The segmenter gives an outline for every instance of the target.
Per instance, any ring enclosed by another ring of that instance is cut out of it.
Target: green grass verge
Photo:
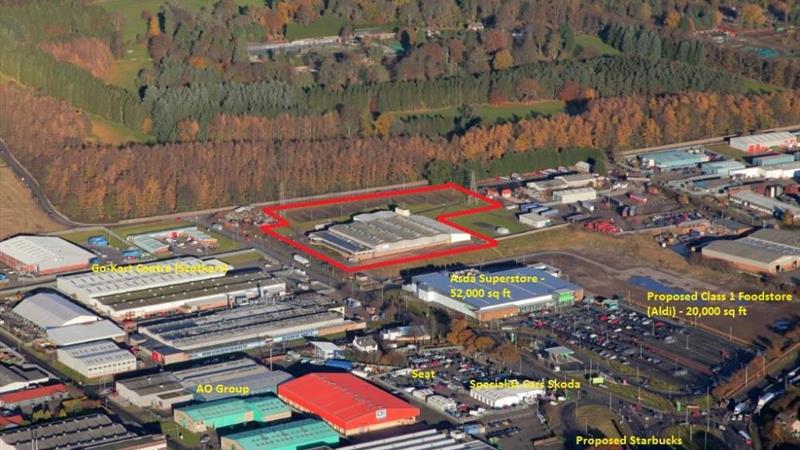
[[[165,420],[160,422],[161,429],[162,433],[170,437],[174,441],[180,443],[183,448],[199,448],[200,446],[201,435],[192,432],[182,427],[173,421],[169,420]]]
[[[594,53],[598,54],[598,56],[617,56],[621,54],[620,51],[604,43],[599,37],[585,34],[577,34],[575,37],[575,41],[577,45]]]
[[[726,144],[716,144],[707,146],[708,149],[716,153],[732,158],[736,160],[743,161],[748,154],[732,147]]]
[[[230,265],[236,266],[254,262],[262,260],[262,256],[257,252],[253,250],[245,252],[234,255],[227,256],[219,258],[224,262]]]
[[[485,104],[478,104],[472,105],[475,113],[480,119],[482,123],[489,125],[509,121],[514,121],[535,116],[545,116],[550,117],[564,112],[565,102],[558,100],[545,100],[533,102],[514,102],[497,105]],[[455,118],[460,115],[458,107],[443,107],[437,108],[392,112],[397,120],[410,117],[431,116],[441,116],[447,118]]]
[[[112,230],[124,238],[126,238],[130,235],[159,231],[183,227],[194,226],[191,223],[177,220],[168,220],[166,221],[142,223],[112,227]]]
[[[598,405],[581,405],[576,408],[575,413],[576,424],[580,426],[586,426],[591,429],[595,429],[601,432],[606,437],[621,437],[618,432],[612,421],[616,417],[607,407]],[[623,426],[623,432],[626,430]]]
[[[131,246],[131,244],[120,240],[110,234],[107,230],[101,229],[91,229],[85,230],[69,231],[57,234],[58,236],[69,241],[79,245],[86,245],[89,237],[96,236],[104,236],[108,241],[110,246],[119,249],[125,249]]]
[[[337,35],[346,22],[344,18],[333,16],[322,16],[311,24],[305,25],[291,23],[287,25],[285,36],[288,41],[329,36],[333,36]]]
[[[674,404],[669,400],[656,394],[649,392],[643,389],[641,391],[641,396],[639,399],[639,388],[635,386],[615,384],[608,384],[607,387],[612,393],[620,397],[622,397],[632,402],[638,402],[642,405],[654,409],[668,412],[674,410]]]

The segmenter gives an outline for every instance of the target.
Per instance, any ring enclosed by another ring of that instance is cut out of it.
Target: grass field
[[[108,241],[110,246],[120,249],[125,249],[131,246],[130,244],[120,240],[113,236],[107,231],[103,229],[98,228],[94,229],[71,231],[57,234],[63,238],[79,245],[86,245],[88,237],[97,236],[104,236]]]
[[[345,23],[345,19],[334,16],[323,16],[312,23],[308,25],[304,25],[292,23],[288,24],[286,28],[286,39],[289,41],[311,38],[315,38],[327,36],[336,36]]]
[[[643,389],[640,391],[637,387],[629,385],[609,384],[607,387],[612,393],[633,402],[639,401],[642,406],[662,411],[670,412],[674,409],[674,405],[668,399],[649,392]],[[639,399],[639,393],[641,392],[641,396]]]
[[[166,230],[185,227],[194,226],[191,222],[171,220],[159,222],[125,225],[117,227],[113,227],[112,230],[125,239],[130,235]],[[226,236],[211,230],[205,230],[206,233],[218,240],[218,248],[214,250],[215,253],[220,252],[226,252],[240,248],[239,244]]]
[[[588,426],[601,432],[604,437],[621,437],[612,421],[616,416],[606,407],[598,405],[581,405],[576,408],[575,413],[576,424],[580,426]],[[623,427],[623,432],[626,430]]]
[[[767,94],[775,92],[781,92],[785,90],[785,89],[779,86],[774,85],[755,80],[749,79],[745,79],[744,86],[748,93],[757,94]]]
[[[240,253],[235,255],[227,256],[220,258],[225,263],[235,266],[251,263],[261,260],[262,256],[257,252],[252,250],[246,252]]]
[[[64,227],[53,220],[44,212],[40,209],[27,188],[16,176],[13,171],[2,162],[0,166],[0,238],[23,232],[30,233],[39,233],[60,230]]]
[[[172,440],[181,444],[183,448],[199,448],[200,444],[201,436],[182,427],[175,422],[170,420],[166,420],[161,422],[160,423],[162,433],[170,437]]]
[[[119,145],[132,142],[142,143],[155,142],[154,138],[148,135],[128,128],[124,126],[107,120],[95,115],[88,114],[92,125],[91,132],[92,134],[91,139],[95,142],[103,144]]]
[[[598,37],[584,34],[577,34],[575,38],[576,44],[581,47],[599,55],[603,55],[616,56],[621,54],[618,50],[606,44]]]
[[[714,152],[718,153],[722,155],[727,156],[740,161],[744,161],[744,159],[747,155],[746,153],[731,147],[726,144],[707,145],[708,149]]]

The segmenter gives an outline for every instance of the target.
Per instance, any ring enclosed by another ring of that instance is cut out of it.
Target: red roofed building
[[[62,384],[53,384],[55,385],[44,386],[23,390],[0,394],[0,407],[10,409],[40,404],[55,399],[62,399],[66,394],[66,387]]]
[[[0,429],[12,428],[20,425],[24,422],[24,418],[21,415],[17,414],[16,415],[6,416],[0,416]]]
[[[317,415],[343,435],[348,436],[396,426],[415,423],[420,413],[419,409],[359,378],[348,373],[313,373],[284,383],[278,386],[278,396],[286,403],[299,410]]]

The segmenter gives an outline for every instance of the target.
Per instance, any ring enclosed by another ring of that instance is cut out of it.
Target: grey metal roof
[[[39,271],[52,270],[62,267],[81,265],[88,266],[90,259],[95,255],[72,243],[59,237],[49,236],[37,236],[19,235],[0,242],[0,252],[9,256],[27,265],[35,265]]]
[[[506,303],[513,303],[535,298],[552,295],[561,290],[570,290],[574,291],[581,288],[573,284],[556,277],[545,271],[529,267],[523,267],[483,273],[489,276],[511,276],[518,275],[538,278],[536,282],[482,283],[478,280],[474,283],[451,282],[451,272],[443,271],[420,275],[412,277],[412,281],[419,286],[424,286],[429,289],[434,289],[442,295],[449,297],[451,288],[461,289],[465,291],[469,289],[484,289],[484,292],[509,290],[509,297],[492,298],[468,297],[462,300],[467,304],[477,309],[495,306]],[[473,273],[480,274],[476,271]]]
[[[90,415],[49,422],[43,424],[13,429],[6,431],[0,432],[0,439],[4,444],[16,449],[22,450],[79,449],[101,444],[115,442],[136,437],[136,434],[129,431],[121,424],[114,422],[104,414],[92,414]]]
[[[11,311],[36,325],[44,329],[63,326],[78,323],[94,321],[99,319],[95,314],[54,292],[40,292],[24,299]]]
[[[339,450],[490,450],[495,448],[480,441],[458,442],[444,433],[433,429],[429,429],[422,431],[414,432],[371,441],[339,448]]]
[[[49,340],[58,346],[65,346],[96,341],[106,339],[112,339],[126,336],[125,332],[109,320],[101,320],[85,324],[79,324],[50,329],[46,332]]]

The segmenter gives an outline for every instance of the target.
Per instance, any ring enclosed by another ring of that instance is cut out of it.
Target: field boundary
[[[265,214],[275,220],[275,223],[260,226],[262,232],[281,241],[306,254],[315,257],[349,273],[374,269],[417,261],[475,251],[495,247],[499,244],[495,239],[453,222],[449,219],[495,210],[502,207],[501,203],[454,183],[450,182],[444,184],[355,195],[342,196],[325,199],[295,202],[282,205],[268,206],[262,209]],[[384,261],[355,265],[349,265],[342,262],[276,231],[277,229],[289,226],[289,222],[280,214],[281,211],[384,198],[430,192],[435,192],[452,189],[483,202],[483,206],[437,215],[436,220],[449,226],[464,232],[483,242],[450,249],[444,249],[417,255],[393,258]]]

